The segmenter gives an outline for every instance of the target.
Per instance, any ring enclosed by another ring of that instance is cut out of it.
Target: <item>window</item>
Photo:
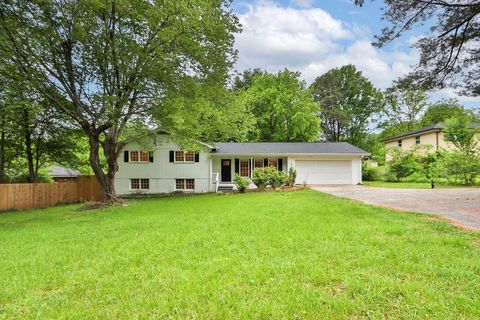
[[[149,179],[140,179],[140,183],[141,181],[140,185],[141,189],[149,189]]]
[[[254,168],[263,168],[264,166],[264,160],[262,159],[255,159],[254,164]]]
[[[398,147],[402,147],[402,140],[398,140]]]
[[[139,180],[141,179],[131,179],[131,189],[140,189],[140,184]]]
[[[241,160],[240,163],[240,176],[245,177],[249,177],[249,165],[248,160]]]
[[[130,180],[131,184],[131,189],[136,190],[148,190],[149,188],[149,179],[143,179],[135,178]]]
[[[148,162],[149,160],[149,153],[146,151],[141,151],[139,152],[140,154],[140,162]]]
[[[270,167],[278,168],[277,167],[278,160],[276,159],[269,159],[268,162]]]
[[[130,151],[130,162],[149,162],[149,152],[147,151]]]
[[[194,162],[195,160],[195,153],[192,151],[175,151],[175,162]]]
[[[175,182],[175,186],[176,190],[194,190],[195,188],[195,180],[193,179],[176,179]]]
[[[415,142],[418,146],[420,143],[420,136],[416,136],[415,138]]]

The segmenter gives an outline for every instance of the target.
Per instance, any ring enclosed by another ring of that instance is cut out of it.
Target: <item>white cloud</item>
[[[238,70],[258,67],[273,72],[286,68],[293,70],[301,71],[304,79],[308,82],[332,68],[348,64],[355,64],[377,86],[384,88],[388,87],[394,79],[408,72],[410,64],[415,63],[416,55],[399,52],[385,53],[371,45],[367,38],[369,33],[368,29],[362,26],[345,23],[332,17],[328,12],[318,8],[300,8],[282,7],[273,2],[258,2],[249,6],[245,13],[238,15],[243,26],[243,33],[236,35],[236,47],[239,51]],[[310,1],[299,1],[305,3]]]

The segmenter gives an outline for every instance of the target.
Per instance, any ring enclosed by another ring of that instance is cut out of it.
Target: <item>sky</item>
[[[375,48],[371,44],[375,37],[387,23],[381,20],[382,12],[382,0],[366,1],[364,7],[357,7],[349,0],[233,0],[232,6],[240,21],[243,31],[236,35],[235,47],[238,51],[238,61],[235,67],[239,72],[249,68],[260,68],[273,73],[286,68],[293,71],[300,71],[303,79],[309,84],[318,76],[333,68],[352,63],[378,88],[385,89],[391,85],[392,81],[406,74],[418,60],[418,52],[410,46],[426,29],[410,31],[384,48]],[[458,96],[453,89],[445,89],[430,92],[430,98],[432,102],[445,98],[456,98],[467,107],[480,107],[480,98],[464,97]]]

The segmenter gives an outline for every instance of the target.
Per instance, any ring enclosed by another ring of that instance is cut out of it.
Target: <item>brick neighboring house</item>
[[[443,131],[445,127],[445,123],[441,123],[430,126],[407,132],[406,133],[391,137],[381,140],[386,146],[389,149],[397,147],[403,150],[409,150],[415,147],[422,146],[430,146],[429,152],[434,152],[442,149],[450,151],[454,150],[455,146],[451,143],[445,140],[445,135]],[[391,157],[387,151],[386,159],[387,161],[391,159]],[[478,127],[478,125],[472,124],[472,129]],[[476,136],[480,141],[480,134]]]

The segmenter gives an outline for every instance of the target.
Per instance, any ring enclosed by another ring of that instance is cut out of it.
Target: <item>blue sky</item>
[[[375,34],[379,32],[387,23],[381,20],[382,0],[371,1],[367,0],[364,7],[357,7],[349,0],[234,0],[232,5],[243,27],[243,32],[236,36],[236,47],[239,52],[239,59],[235,68],[240,71],[245,69],[258,67],[273,72],[286,68],[301,72],[304,80],[309,84],[318,76],[332,68],[351,63],[356,65],[377,87],[384,89],[390,86],[392,81],[407,73],[418,60],[418,53],[410,47],[414,40],[422,35],[423,29],[408,33],[384,48],[379,49],[371,46]],[[444,98],[456,97],[467,107],[480,106],[480,98],[459,97],[452,88],[430,93],[431,100],[435,101]]]

